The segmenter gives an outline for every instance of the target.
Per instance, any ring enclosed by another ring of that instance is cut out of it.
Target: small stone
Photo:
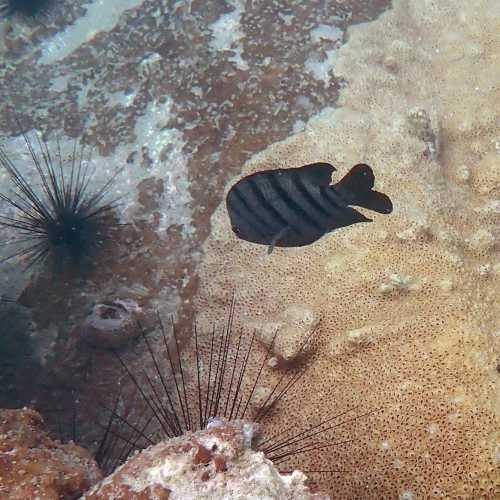
[[[454,286],[453,282],[451,280],[447,279],[446,279],[444,280],[443,280],[438,283],[439,288],[445,292],[449,292],[453,290]]]
[[[278,366],[279,362],[278,358],[275,356],[268,358],[267,365],[271,368],[275,368]]]
[[[398,69],[398,64],[397,60],[394,56],[390,55],[389,55],[385,57],[384,62],[385,67],[392,73],[396,73]]]
[[[414,280],[411,276],[405,275],[398,273],[394,273],[389,276],[390,283],[396,288],[403,289],[409,289],[414,282]]]
[[[486,264],[479,266],[478,271],[479,275],[484,277],[489,275],[491,271],[491,264]]]
[[[203,445],[199,445],[195,454],[192,462],[194,465],[205,464],[209,463],[211,458],[211,452],[205,447]]]
[[[390,449],[390,443],[388,441],[384,441],[380,443],[380,445],[381,449],[386,450]]]
[[[379,287],[379,292],[383,294],[387,294],[394,290],[394,286],[390,284],[386,283],[382,283]]]
[[[469,182],[471,175],[470,168],[466,165],[461,165],[456,168],[455,175],[456,181],[462,184],[465,184]]]

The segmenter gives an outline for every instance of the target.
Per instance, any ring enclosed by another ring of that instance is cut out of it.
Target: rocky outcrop
[[[207,500],[240,499],[313,500],[327,500],[329,496],[311,492],[305,484],[306,476],[297,470],[289,474],[280,474],[271,461],[265,458],[264,453],[251,450],[251,441],[257,429],[256,425],[242,421],[226,421],[222,419],[214,419],[208,425],[206,430],[186,434],[180,437],[164,441],[147,449],[131,458],[123,465],[84,496],[84,500],[95,500],[105,498],[133,500],[151,499],[164,500],[170,498],[180,500],[202,499]]]
[[[72,442],[64,444],[52,439],[44,429],[44,423],[40,414],[33,410],[25,408],[18,410],[0,410],[0,498],[12,500],[41,499],[46,500],[75,499],[100,480],[102,476],[98,467],[91,455],[85,450]]]

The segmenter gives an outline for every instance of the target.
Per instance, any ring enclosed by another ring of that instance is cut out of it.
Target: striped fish
[[[227,196],[226,203],[233,230],[238,237],[247,241],[269,246],[267,253],[271,253],[274,247],[297,247],[311,244],[332,230],[360,222],[372,222],[368,218],[349,206],[354,205],[385,214],[392,213],[392,203],[388,196],[373,190],[374,176],[372,169],[366,164],[357,164],[337,184],[331,185],[331,177],[336,168],[327,163],[314,163],[297,168],[269,170],[255,173],[245,177],[236,183],[230,190]]]

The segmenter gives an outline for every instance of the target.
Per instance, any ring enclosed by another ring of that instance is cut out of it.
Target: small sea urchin
[[[4,148],[0,146],[0,164],[6,171],[15,188],[10,194],[0,193],[0,199],[14,210],[13,215],[0,215],[0,227],[13,229],[17,235],[2,244],[16,245],[16,250],[2,259],[5,261],[19,256],[26,260],[28,268],[47,259],[50,254],[58,264],[70,261],[74,264],[78,264],[115,231],[119,225],[114,212],[117,200],[104,201],[120,169],[99,188],[93,191],[90,186],[93,172],[90,171],[90,156],[84,154],[84,147],[78,148],[75,143],[69,164],[64,163],[59,145],[55,156],[49,151],[48,144],[37,136],[35,145],[27,135],[23,134],[24,139],[40,185],[36,186],[20,171]]]

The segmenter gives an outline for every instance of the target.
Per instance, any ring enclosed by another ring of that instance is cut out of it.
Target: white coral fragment
[[[469,167],[463,164],[456,167],[454,174],[456,181],[461,184],[465,184],[469,182],[471,176],[471,172]]]
[[[430,236],[430,226],[426,223],[416,223],[412,225],[408,228],[402,231],[396,233],[397,238],[403,241],[414,241],[420,238],[424,238]]]
[[[349,330],[342,334],[331,338],[328,347],[329,355],[334,357],[338,355],[359,351],[360,350],[375,345],[376,342],[383,337],[387,329],[386,325],[383,323],[376,323]]]
[[[400,291],[404,292],[409,291],[416,291],[420,289],[420,285],[415,278],[411,276],[398,273],[393,273],[389,275],[389,282],[382,283],[379,287],[379,292],[383,294],[389,293],[393,291]]]
[[[478,268],[478,273],[479,275],[484,277],[489,275],[491,271],[491,264],[487,263],[487,264],[480,265]]]
[[[348,342],[354,345],[360,345],[372,343],[374,339],[373,334],[373,327],[365,327],[363,328],[356,329],[347,332],[347,338]]]
[[[445,292],[449,292],[453,290],[454,286],[453,281],[449,279],[446,279],[439,282],[438,285],[441,290]]]
[[[408,117],[409,131],[426,145],[426,151],[431,159],[436,160],[439,153],[439,145],[437,132],[427,111],[420,107],[414,107],[408,111]]]
[[[279,359],[275,356],[273,356],[268,359],[267,364],[270,368],[276,368],[279,364]]]

